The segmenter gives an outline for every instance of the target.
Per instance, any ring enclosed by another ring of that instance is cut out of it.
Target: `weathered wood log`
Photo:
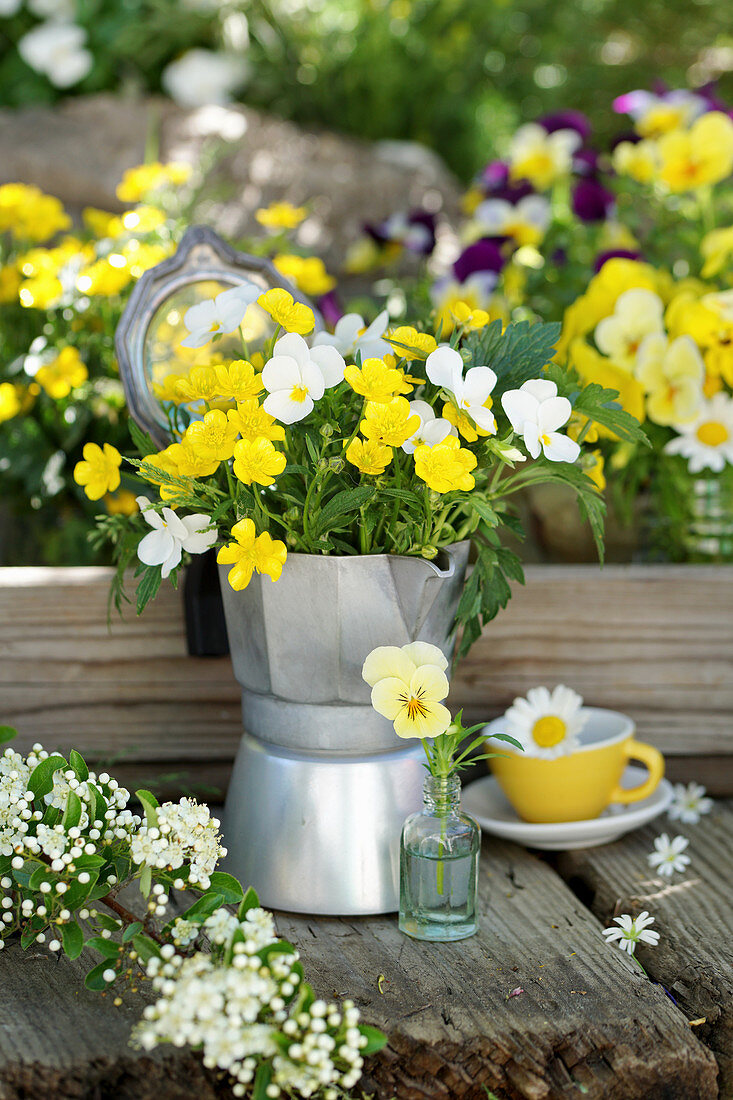
[[[591,1100],[697,1100],[718,1096],[715,1061],[663,990],[649,982],[621,952],[606,945],[599,925],[548,865],[518,847],[488,839],[480,876],[481,933],[457,944],[421,944],[400,934],[394,919],[310,920],[279,915],[279,930],[298,944],[311,979],[323,997],[351,994],[365,1017],[389,1034],[389,1046],[369,1063],[362,1088],[382,1100],[477,1100],[552,1100],[563,1097]]]
[[[695,1035],[713,1050],[720,1066],[720,1097],[733,1097],[733,802],[717,804],[713,814],[696,825],[657,821],[617,843],[593,849],[564,853],[559,859],[558,868],[602,921],[610,925],[613,916],[627,912],[633,915],[646,908],[654,917],[661,939],[655,948],[639,948],[639,957],[650,976],[669,990],[688,1019],[696,1021]],[[689,836],[691,862],[685,873],[663,878],[650,869],[646,856],[653,850],[653,839],[662,832]]]
[[[527,569],[527,587],[516,586],[510,606],[490,625],[456,673],[451,700],[474,721],[501,713],[515,695],[538,683],[569,682],[592,703],[626,711],[638,721],[639,735],[658,745],[669,756],[695,757],[684,773],[712,785],[716,793],[733,793],[733,756],[733,571],[732,567],[638,566],[533,566]],[[37,740],[64,749],[73,744],[93,760],[172,773],[194,771],[200,761],[221,776],[234,758],[240,735],[239,691],[228,658],[189,658],[186,653],[180,593],[165,585],[140,620],[130,608],[123,622],[115,614],[107,627],[108,569],[0,569],[0,720],[19,726],[23,748]],[[705,762],[708,755],[719,758],[712,769]]]

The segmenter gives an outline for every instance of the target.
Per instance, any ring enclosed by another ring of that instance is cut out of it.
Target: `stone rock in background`
[[[389,141],[370,144],[326,132],[309,131],[245,107],[205,107],[186,111],[161,98],[123,99],[108,94],[70,99],[58,106],[0,110],[0,183],[18,181],[32,183],[57,196],[73,211],[89,205],[118,210],[114,189],[124,170],[144,160],[147,137],[159,138],[159,158],[197,162],[205,148],[220,144],[224,158],[214,170],[214,181],[220,195],[205,208],[205,220],[230,240],[261,230],[254,218],[254,210],[275,200],[310,204],[311,213],[298,230],[298,243],[322,256],[333,272],[340,269],[347,247],[358,237],[362,221],[379,221],[393,212],[423,205],[454,220],[458,211],[459,185],[437,155],[417,144]]]

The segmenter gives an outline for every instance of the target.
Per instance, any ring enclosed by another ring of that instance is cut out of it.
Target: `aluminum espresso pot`
[[[439,553],[434,562],[407,556],[378,555],[330,557],[290,553],[277,583],[257,574],[243,591],[234,592],[227,580],[228,567],[219,568],[234,673],[242,689],[243,734],[228,792],[224,818],[226,868],[257,891],[264,905],[281,910],[328,915],[384,914],[398,909],[399,837],[405,817],[421,806],[424,752],[420,742],[398,739],[391,723],[371,709],[369,688],[360,675],[364,659],[374,647],[423,640],[439,646],[450,660],[450,633],[465,577],[470,543],[464,542]]]

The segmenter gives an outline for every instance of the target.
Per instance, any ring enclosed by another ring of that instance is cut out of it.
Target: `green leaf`
[[[35,767],[28,781],[28,787],[36,797],[42,797],[51,792],[53,788],[53,773],[68,766],[65,758],[58,754],[53,754],[42,761]]]
[[[117,959],[119,955],[119,946],[116,941],[99,936],[95,936],[87,940],[87,946],[92,948],[101,954],[107,959]]]
[[[360,1050],[361,1057],[365,1057],[375,1053],[384,1048],[388,1040],[386,1035],[378,1029],[369,1025],[360,1025],[359,1030],[362,1036],[366,1037],[367,1041],[367,1045]]]
[[[47,864],[42,864],[36,867],[30,875],[29,888],[34,891],[40,890],[41,883],[46,882],[53,884],[58,881],[58,876],[53,872]]]
[[[92,805],[90,809],[90,820],[93,822],[99,820],[104,822],[104,816],[107,809],[107,803],[98,787],[92,781],[87,781],[87,788],[91,795]]]
[[[152,882],[152,868],[149,866],[145,866],[141,873],[139,881],[139,887],[142,895],[147,898],[150,894]]]
[[[158,565],[153,567],[145,567],[136,591],[137,595],[137,600],[136,607],[138,616],[142,613],[148,602],[156,596],[162,581],[161,570],[162,566]]]
[[[61,937],[64,953],[71,959],[76,959],[82,952],[84,945],[84,938],[83,931],[76,922],[71,922],[60,926]]]
[[[128,420],[128,428],[133,442],[141,457],[157,453],[158,449],[151,436],[146,432],[131,418]]]
[[[149,791],[145,789],[140,789],[135,792],[135,796],[141,804],[144,811],[146,823],[149,828],[153,827],[157,827],[158,823],[157,809],[159,805],[158,801],[154,795]]]
[[[216,871],[211,874],[210,880],[211,889],[222,896],[224,904],[236,904],[242,901],[244,894],[243,888],[237,879],[233,876],[225,872]]]
[[[333,527],[339,525],[337,521],[348,515],[358,512],[376,493],[376,486],[360,486],[355,488],[343,490],[335,494],[324,506],[317,515],[314,534],[318,536],[330,532]]]
[[[182,914],[183,918],[201,923],[217,909],[223,904],[223,899],[221,894],[217,892],[207,891]]]
[[[119,919],[105,913],[100,913],[97,914],[96,920],[103,928],[111,932],[118,932],[120,928],[121,923]]]
[[[257,896],[256,892],[250,885],[245,891],[244,896],[237,912],[237,915],[241,921],[246,917],[250,909],[259,909],[260,900]]]
[[[109,968],[109,960],[105,959],[104,961],[98,964],[89,971],[85,979],[85,986],[89,989],[95,991],[101,991],[106,989],[110,984],[102,977],[103,973]]]
[[[69,884],[69,888],[64,896],[64,905],[72,911],[82,907],[83,903],[87,900],[97,884],[98,873],[95,869],[88,872],[90,876],[89,882],[85,883],[80,883],[78,879],[73,881]]]
[[[133,946],[139,957],[141,963],[144,964],[152,957],[160,957],[160,950],[158,944],[151,938],[145,935],[135,934],[132,941]]]
[[[524,750],[524,746],[510,735],[504,734],[492,734],[487,735],[492,739],[498,740],[512,744],[514,747],[523,752]]]
[[[604,388],[596,383],[589,383],[581,390],[573,405],[574,412],[579,413],[611,430],[620,438],[631,441],[641,441],[650,444],[637,419],[624,410],[618,402],[618,391]]]
[[[475,494],[471,494],[467,496],[467,501],[476,513],[492,528],[498,526],[499,522],[499,517],[493,508],[479,496]]]
[[[545,365],[551,362],[555,352],[555,345],[561,333],[561,325],[557,323],[546,324],[523,321],[510,325],[502,332],[502,321],[497,320],[482,330],[470,334],[465,342],[472,358],[468,366],[479,365],[489,365],[497,374],[498,384],[494,394],[495,403],[502,393],[509,389],[517,388],[529,379],[538,377]]]
[[[2,744],[10,741],[17,737],[17,730],[8,725],[0,725],[0,744]]]
[[[272,1075],[272,1066],[268,1063],[263,1063],[258,1067],[253,1086],[252,1100],[266,1100],[267,1096],[267,1088],[270,1083]]]
[[[81,754],[76,750],[72,748],[69,758],[69,763],[74,771],[77,778],[80,782],[85,782],[89,776],[89,770]]]
[[[143,928],[143,924],[140,922],[133,922],[125,928],[121,938],[122,942],[126,943],[133,939]]]
[[[81,800],[73,790],[68,792],[66,806],[61,821],[62,826],[67,830],[78,825],[82,814],[82,805]]]

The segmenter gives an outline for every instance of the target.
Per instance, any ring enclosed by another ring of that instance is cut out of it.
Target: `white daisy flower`
[[[673,799],[668,810],[668,816],[670,820],[678,820],[686,824],[697,824],[701,816],[710,812],[713,807],[713,800],[706,796],[706,787],[691,781],[687,786],[681,783],[675,784],[673,788]]]
[[[635,918],[625,914],[613,918],[617,926],[604,929],[603,933],[608,943],[618,941],[618,947],[631,955],[635,954],[636,944],[639,942],[654,946],[659,942],[659,933],[648,927],[655,922],[655,918],[651,917],[647,911],[643,911]]]
[[[720,473],[728,463],[733,465],[733,399],[724,393],[717,393],[709,400],[701,402],[696,415],[690,422],[672,425],[678,435],[665,446],[665,453],[682,455],[687,460],[690,473],[698,473],[707,468]]]
[[[587,720],[582,709],[583,699],[578,693],[563,685],[559,685],[551,692],[545,687],[537,687],[529,690],[526,697],[517,697],[504,716],[506,725],[504,731],[522,744],[525,754],[548,759],[571,753],[578,747],[578,737]]]
[[[684,872],[690,862],[690,857],[683,853],[689,844],[689,839],[679,835],[671,840],[665,832],[654,840],[655,851],[649,854],[648,859],[650,866],[655,867],[660,875],[670,877],[675,871]]]

